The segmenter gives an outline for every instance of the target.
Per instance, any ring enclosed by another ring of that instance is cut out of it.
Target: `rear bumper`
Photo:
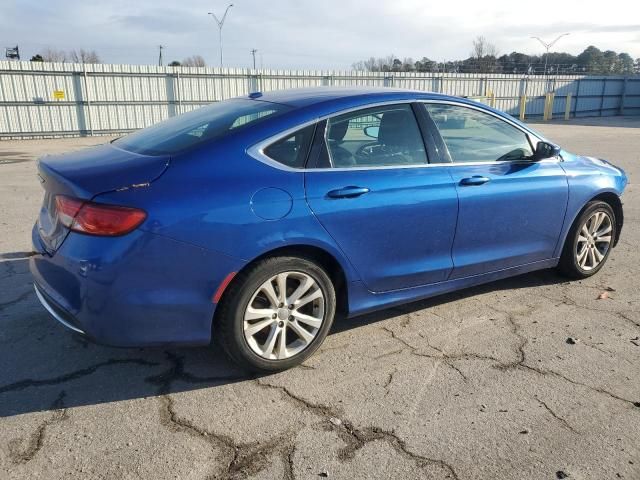
[[[30,265],[37,296],[44,307],[55,319],[66,327],[98,343],[115,346],[134,347],[170,344],[191,345],[207,345],[211,339],[211,326],[215,307],[212,298],[219,285],[230,272],[239,270],[244,262],[212,251],[143,231],[135,231],[126,236],[113,238],[93,237],[72,232],[53,256],[43,252],[38,231],[34,227],[33,234],[34,249],[42,254],[31,256]]]
[[[38,299],[42,305],[60,324],[73,331],[82,335],[86,334],[80,327],[75,325],[76,323],[75,319],[54,301],[45,293],[41,290],[35,282],[34,285],[34,289]]]

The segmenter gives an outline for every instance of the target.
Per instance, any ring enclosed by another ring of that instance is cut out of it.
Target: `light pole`
[[[565,36],[569,35],[569,33],[563,33],[551,42],[549,43],[544,42],[542,39],[536,36],[533,36],[530,38],[538,40],[546,49],[545,61],[544,72],[544,76],[546,76],[548,60],[548,56],[551,48],[559,39]]]
[[[223,46],[222,29],[226,18],[230,8],[233,7],[233,4],[229,4],[226,9],[221,19],[219,19],[212,11],[207,13],[212,16],[218,26],[219,30],[220,56],[220,66],[223,67]]]
[[[258,50],[254,48],[249,52],[252,54],[253,58],[253,68],[255,71],[256,67],[256,59],[255,54],[256,54]]]

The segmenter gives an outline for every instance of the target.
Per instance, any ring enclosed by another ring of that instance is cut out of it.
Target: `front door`
[[[451,246],[455,230],[458,203],[456,191],[447,166],[429,166],[422,135],[410,104],[397,104],[371,108],[334,117],[328,120],[322,137],[323,147],[316,169],[308,168],[305,174],[306,193],[309,205],[316,217],[333,238],[360,275],[369,291],[380,292],[444,281],[452,271]]]
[[[459,278],[496,271],[552,258],[562,228],[568,197],[568,185],[566,176],[557,159],[532,161],[533,149],[529,136],[522,130],[490,113],[459,105],[432,103],[426,107],[448,149],[452,161],[450,169],[459,197],[458,223],[452,253],[454,268],[451,278]]]

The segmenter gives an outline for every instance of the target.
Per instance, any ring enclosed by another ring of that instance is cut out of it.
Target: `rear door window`
[[[335,168],[348,168],[419,165],[428,163],[422,135],[410,104],[398,104],[369,108],[334,117],[328,120],[326,131],[326,140],[331,166]]]
[[[206,106],[185,114],[174,117],[152,126],[138,131],[116,140],[113,144],[120,148],[136,153],[147,155],[165,155],[179,152],[205,142],[219,138],[230,132],[241,129],[290,110],[289,106],[261,101],[242,99],[233,99]]]

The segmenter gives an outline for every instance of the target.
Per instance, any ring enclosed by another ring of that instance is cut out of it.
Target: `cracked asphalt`
[[[625,169],[631,178],[624,198],[625,222],[622,239],[601,273],[585,281],[569,282],[552,271],[534,273],[354,319],[339,320],[319,352],[300,367],[275,375],[248,378],[212,348],[116,349],[93,345],[63,329],[52,320],[34,297],[28,266],[30,231],[43,195],[35,174],[35,158],[47,152],[63,152],[108,140],[104,138],[0,141],[0,479],[146,478],[161,479],[255,478],[260,479],[368,478],[419,479],[640,479],[640,193],[640,118],[612,118],[535,125],[547,136],[572,151],[607,158]]]

